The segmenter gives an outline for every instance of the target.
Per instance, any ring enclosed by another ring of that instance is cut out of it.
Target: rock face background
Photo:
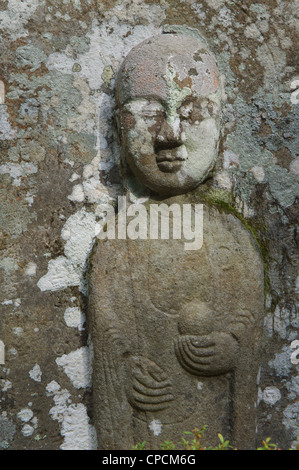
[[[0,340],[5,344],[5,362],[0,367],[0,449],[93,449],[97,447],[91,407],[91,347],[85,320],[86,306],[88,257],[101,224],[101,204],[116,201],[123,191],[119,174],[119,153],[114,124],[114,95],[115,75],[127,52],[145,38],[162,32],[163,25],[197,28],[206,38],[216,56],[226,95],[223,117],[223,134],[219,158],[213,177],[199,190],[208,202],[238,215],[258,240],[267,274],[263,356],[259,379],[257,440],[270,436],[283,448],[289,448],[299,434],[298,328],[299,324],[296,303],[299,288],[298,267],[298,217],[299,173],[297,113],[299,100],[299,73],[296,69],[296,27],[298,23],[298,1],[272,0],[234,2],[230,0],[170,0],[166,1],[46,0],[2,0],[0,4],[0,31],[1,39],[0,92],[1,204],[0,261],[1,293]]]

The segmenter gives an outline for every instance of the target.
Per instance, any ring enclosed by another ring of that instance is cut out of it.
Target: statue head
[[[203,41],[196,37],[179,34],[162,34],[146,40],[131,50],[121,67],[117,78],[116,89],[119,112],[121,144],[128,164],[134,175],[147,187],[161,195],[173,195],[185,193],[194,189],[209,176],[217,157],[220,132],[220,90],[216,60]]]

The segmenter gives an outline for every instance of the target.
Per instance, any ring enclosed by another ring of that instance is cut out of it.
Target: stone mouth
[[[157,154],[158,158],[163,158],[163,155],[171,155],[169,154],[175,155],[178,151],[183,145],[183,143],[179,140],[168,140],[166,141],[156,141],[154,147],[155,153]]]
[[[182,166],[182,160],[164,160],[156,163],[160,171],[167,173],[174,173],[178,171],[179,171]]]
[[[185,158],[182,154],[182,144],[172,147],[164,148],[159,150],[156,155],[156,160],[159,170],[168,173],[175,173],[180,169]]]
[[[161,172],[172,173],[176,172],[182,167],[182,163],[185,159],[184,152],[184,146],[181,140],[171,139],[170,140],[160,141],[155,142],[155,152],[157,165]]]
[[[156,152],[156,159],[157,163],[167,161],[171,162],[176,161],[183,161],[186,159],[185,158],[182,154],[182,149],[183,145],[181,144],[174,147],[170,147],[161,149],[157,151]]]

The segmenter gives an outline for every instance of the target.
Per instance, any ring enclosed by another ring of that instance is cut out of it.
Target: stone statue
[[[205,203],[203,221],[203,246],[198,250],[185,250],[183,239],[125,239],[97,240],[92,257],[89,282],[89,322],[94,352],[93,407],[100,449],[129,449],[138,442],[147,440],[147,448],[157,449],[164,440],[180,441],[184,432],[208,424],[207,445],[215,443],[219,431],[241,449],[255,446],[255,408],[264,297],[263,265],[253,238],[236,217]],[[199,203],[196,188],[210,176],[217,158],[221,126],[221,96],[216,60],[204,41],[194,36],[169,33],[148,39],[133,49],[126,58],[120,70],[116,85],[121,145],[129,172],[151,191],[151,198],[145,204],[148,212],[153,201],[179,205]]]

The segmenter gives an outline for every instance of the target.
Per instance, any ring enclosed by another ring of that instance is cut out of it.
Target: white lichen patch
[[[68,354],[58,358],[56,360],[57,365],[63,368],[64,372],[68,376],[72,383],[75,388],[85,388],[91,386],[91,382],[92,370],[90,352],[88,347],[82,347]]]
[[[77,88],[80,92],[82,99],[80,104],[77,109],[77,113],[76,117],[72,117],[68,118],[67,122],[68,128],[73,130],[76,132],[82,132],[93,133],[97,132],[96,125],[98,122],[96,104],[94,99],[90,95],[90,89],[86,81],[86,79],[82,79],[76,76],[74,79],[73,86]]]
[[[25,271],[25,275],[30,276],[34,276],[36,275],[36,271],[37,267],[36,263],[32,262],[29,262],[26,266]]]
[[[224,170],[216,175],[215,178],[216,182],[218,187],[223,188],[221,189],[231,190],[232,186],[232,181],[230,176],[228,172]]]
[[[7,5],[7,9],[0,12],[1,32],[8,32],[13,40],[19,38],[28,34],[24,27],[28,21],[34,13],[40,2],[40,0],[8,0]]]
[[[96,219],[95,214],[88,212],[83,208],[68,219],[62,230],[62,236],[67,241],[65,247],[65,255],[49,261],[47,274],[40,279],[37,284],[39,288],[43,291],[51,290],[52,291],[63,289],[69,286],[80,286],[80,290],[84,290],[83,278],[85,265],[88,256],[92,247],[96,228]]]
[[[120,24],[113,14],[110,23],[110,29],[111,33],[107,35],[107,29],[104,23],[100,25],[96,20],[94,20],[91,33],[86,34],[90,41],[89,46],[89,50],[81,54],[75,59],[67,53],[67,49],[65,52],[57,52],[50,54],[46,64],[49,70],[58,70],[63,73],[72,74],[76,73],[76,83],[79,83],[79,79],[85,79],[91,89],[99,89],[104,82],[103,77],[104,71],[107,66],[113,65],[118,66],[123,57],[136,45],[147,37],[157,34],[161,29],[153,25],[146,27],[138,24],[133,30],[126,24]],[[78,121],[74,121],[71,125],[78,125]],[[122,39],[127,35],[126,40]],[[130,35],[127,34],[130,30]]]
[[[264,84],[265,88],[274,86],[273,77],[280,77],[284,75],[286,66],[286,51],[282,50],[279,46],[277,37],[272,35],[270,39],[267,44],[263,44],[257,48],[257,59],[264,68]]]
[[[69,199],[74,202],[83,202],[85,198],[84,192],[82,184],[78,184],[73,187],[71,195],[68,196]]]
[[[71,404],[70,393],[65,389],[61,389],[60,385],[55,381],[51,381],[46,387],[47,395],[52,396],[55,404],[55,406],[50,409],[50,416],[61,424],[61,435],[65,438],[60,448],[63,450],[94,450],[97,448],[96,439],[96,433],[94,427],[89,423],[89,419],[86,408],[83,404]]]
[[[0,390],[3,392],[5,392],[12,388],[12,384],[9,380],[1,379],[0,380]],[[5,362],[1,363],[1,361],[0,359],[0,364],[5,364],[3,363]]]
[[[274,387],[266,387],[263,392],[262,395],[262,399],[266,404],[270,406],[274,406],[278,400],[279,401],[281,398],[281,393],[279,389],[277,387],[273,386]]]
[[[29,408],[24,408],[17,414],[18,418],[23,422],[27,423],[28,422],[32,419],[33,415],[33,413],[31,409]]]
[[[297,376],[292,376],[290,381],[286,383],[286,387],[289,393],[288,396],[288,398],[290,402],[295,400],[299,398],[299,374],[295,375]],[[298,359],[298,363],[299,365],[299,361]]]
[[[225,5],[226,0],[210,0],[209,3],[209,7],[210,5],[213,9],[218,10],[224,3]]]
[[[264,169],[262,167],[258,166],[253,166],[255,167],[252,167],[250,171],[251,171],[256,179],[259,183],[263,182],[265,176]]]
[[[15,138],[16,137],[16,133],[15,129],[12,128],[10,121],[10,117],[8,113],[7,114],[7,109],[6,105],[1,105],[0,108],[0,140],[11,140]]]
[[[80,285],[81,274],[72,263],[72,262],[63,256],[60,256],[54,260],[50,260],[48,264],[48,270],[47,274],[40,279],[37,284],[41,291],[54,291],[65,288],[69,286],[76,286]]]
[[[11,305],[13,304],[13,300],[9,299],[6,299],[8,300],[3,300],[5,301],[1,302],[1,305],[8,306],[6,305]]]
[[[282,351],[281,353],[277,353],[275,354],[275,358],[269,362],[269,366],[275,370],[275,372],[278,377],[285,377],[289,375],[292,367],[291,358],[292,352],[293,352],[290,346],[286,345],[282,347]]]
[[[5,86],[4,82],[0,80],[0,105],[4,104],[5,102]]]
[[[95,228],[96,222],[94,214],[83,209],[70,217],[65,224],[64,229],[69,230],[70,236],[67,241],[64,252],[67,258],[72,261],[73,265],[81,268],[82,269],[86,261],[87,255],[89,254],[95,234]]]
[[[89,424],[89,419],[86,408],[83,404],[72,404],[66,410],[62,424],[61,434],[64,438],[64,443],[59,447],[63,450],[92,450],[96,449],[96,433],[94,427]]]
[[[6,274],[10,274],[13,272],[18,270],[18,265],[14,259],[10,257],[5,257],[1,260],[0,261],[0,269],[4,270]]]
[[[33,174],[37,173],[38,170],[36,165],[33,164],[28,162],[21,162],[20,164],[12,163],[5,164],[0,166],[0,174],[9,174],[10,176],[13,180],[13,185],[18,186],[20,186],[21,182],[21,178]]]
[[[22,327],[13,327],[12,330],[13,334],[15,334],[16,336],[20,336],[19,337],[23,335],[23,331],[24,332]]]
[[[154,420],[153,419],[149,425],[149,429],[153,432],[154,436],[159,436],[161,434],[162,430],[162,424],[159,420],[155,419]]]
[[[283,423],[287,430],[291,431],[292,432],[292,436],[296,439],[299,433],[299,401],[292,403],[287,406],[283,413],[284,416]]]
[[[224,163],[223,162],[224,169],[228,169],[232,166],[239,167],[240,165],[239,160],[239,156],[229,150],[225,150],[223,155]]]
[[[23,426],[21,431],[22,433],[25,437],[29,437],[33,434],[34,430],[34,427],[28,424],[27,424]]]
[[[291,355],[290,360],[293,365],[298,365],[299,363],[299,340],[293,340],[291,344],[291,348],[293,351]]]
[[[64,314],[64,319],[68,327],[78,328],[80,332],[81,331],[85,329],[83,326],[85,322],[85,316],[79,307],[70,307],[68,308],[67,308]]]
[[[187,96],[191,94],[191,90],[187,87],[181,88],[176,84],[174,80],[176,76],[176,71],[173,67],[169,66],[166,72],[165,78],[169,91],[166,104],[168,113],[167,118],[169,124],[174,126],[174,124],[178,117],[177,111],[183,101]],[[174,128],[174,132],[176,136],[176,134]]]
[[[19,67],[30,66],[30,71],[36,71],[41,65],[41,64],[45,62],[47,57],[42,50],[35,46],[32,45],[20,46],[16,51],[16,65]]]
[[[29,375],[31,379],[37,382],[41,382],[42,372],[39,365],[38,364],[34,364],[36,365],[29,371]]]
[[[299,157],[295,159],[291,162],[289,169],[290,167],[290,172],[294,174],[299,176]]]
[[[76,173],[73,173],[70,179],[68,180],[71,182],[73,182],[80,178],[80,175]]]
[[[67,389],[61,389],[60,385],[54,380],[46,386],[47,396],[52,396],[55,404],[55,406],[50,409],[50,414],[53,420],[56,420],[61,423],[63,420],[63,416],[69,404],[71,403],[70,394]]]
[[[256,24],[253,23],[245,27],[244,33],[245,37],[249,39],[255,39],[259,41],[259,42],[263,42],[264,39]]]

